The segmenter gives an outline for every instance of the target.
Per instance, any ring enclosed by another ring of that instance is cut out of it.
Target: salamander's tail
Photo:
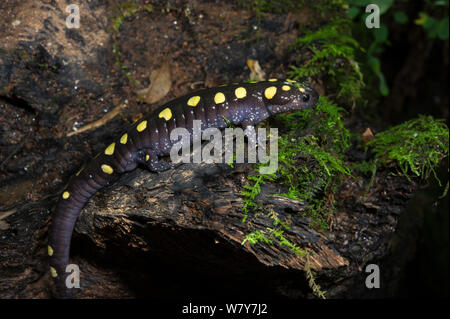
[[[71,298],[72,294],[72,289],[66,287],[66,280],[68,273],[66,273],[66,267],[69,263],[70,246],[73,229],[76,221],[82,209],[91,196],[97,191],[113,181],[117,174],[111,174],[100,172],[90,165],[83,173],[73,178],[69,183],[68,187],[62,194],[53,216],[51,224],[49,236],[48,251],[50,258],[50,272],[55,281],[57,297],[62,298]]]
[[[127,139],[128,134],[124,134],[119,143],[113,143],[106,148],[104,152],[99,154],[87,167],[76,174],[69,183],[67,188],[62,194],[53,216],[49,236],[48,253],[50,257],[50,272],[56,283],[57,297],[64,298],[71,298],[72,289],[66,287],[66,279],[67,277],[66,268],[69,263],[70,246],[73,229],[76,221],[82,209],[92,195],[94,195],[98,190],[111,183],[122,173],[134,170],[139,162],[143,162],[142,153],[137,151],[137,143],[141,139],[134,139],[131,133]]]

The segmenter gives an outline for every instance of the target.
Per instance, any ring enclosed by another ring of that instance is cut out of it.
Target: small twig
[[[86,131],[94,129],[99,127],[103,125],[114,118],[119,113],[122,108],[126,107],[126,104],[123,103],[117,106],[103,117],[102,118],[87,125],[75,131],[69,132],[66,136],[68,137],[82,133]]]

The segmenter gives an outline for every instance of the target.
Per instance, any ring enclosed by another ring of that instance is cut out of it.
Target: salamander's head
[[[265,90],[263,95],[270,115],[275,114],[289,112],[297,110],[301,110],[314,107],[318,101],[318,95],[312,88],[289,81],[278,81],[270,84]]]

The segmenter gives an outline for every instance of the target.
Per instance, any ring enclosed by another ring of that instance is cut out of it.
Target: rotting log
[[[140,169],[124,176],[115,184],[96,193],[84,208],[76,225],[72,243],[72,263],[77,264],[81,272],[81,289],[74,295],[79,298],[118,298],[153,297],[163,298],[243,296],[298,299],[314,297],[305,277],[304,268],[306,259],[296,255],[286,246],[242,243],[246,235],[255,230],[263,231],[274,225],[267,212],[273,212],[282,220],[288,220],[290,228],[283,234],[290,242],[309,252],[309,262],[316,275],[316,281],[327,293],[327,298],[344,297],[379,297],[381,292],[369,291],[364,285],[366,274],[363,268],[369,263],[381,263],[388,257],[387,265],[396,255],[389,256],[389,245],[396,228],[398,219],[417,186],[404,178],[390,175],[380,170],[375,189],[365,196],[361,196],[365,188],[349,177],[338,192],[339,199],[333,217],[332,230],[317,230],[311,226],[310,218],[301,217],[306,207],[299,201],[272,195],[278,192],[277,185],[269,183],[264,185],[255,200],[260,208],[258,216],[243,223],[242,200],[240,193],[253,171],[251,164],[238,164],[234,169],[225,164],[183,164],[175,169],[157,174]],[[2,215],[0,271],[1,275],[0,296],[4,298],[51,298],[51,284],[46,253],[47,233],[51,211],[57,198],[53,195],[31,203],[21,203]],[[396,288],[394,282],[388,289],[395,292]]]
[[[122,269],[131,269],[135,260],[132,254],[153,256],[163,264],[172,263],[195,274],[198,287],[194,290],[201,296],[208,285],[207,278],[222,278],[226,272],[227,281],[244,276],[249,283],[256,282],[259,276],[275,278],[277,273],[291,273],[292,279],[297,278],[297,289],[299,294],[307,295],[303,272],[306,260],[297,256],[286,246],[241,244],[248,233],[259,230],[265,232],[267,227],[273,227],[271,218],[264,214],[248,223],[243,223],[241,184],[249,171],[250,165],[242,165],[235,171],[227,165],[193,164],[184,164],[177,169],[155,174],[143,171],[108,193],[103,192],[88,203],[76,227],[77,232],[85,236],[85,240],[105,252],[111,250],[120,255],[131,255],[126,264],[120,263]],[[337,253],[333,247],[327,244],[326,237],[312,229],[308,220],[299,216],[304,209],[303,203],[295,200],[269,195],[274,190],[269,187],[262,192],[256,201],[266,211],[274,212],[281,220],[291,220],[291,228],[285,235],[293,244],[311,250],[310,264],[317,271],[324,269],[336,269],[348,265],[348,261]],[[282,283],[275,284],[275,282],[257,283],[267,295],[273,294],[272,287],[277,285],[282,295]],[[220,284],[216,289],[219,295],[223,293],[233,295],[242,291],[254,290],[255,287],[234,286],[230,291],[220,292]],[[142,276],[140,271],[125,275],[135,286]],[[141,287],[134,288],[141,292],[148,283],[144,280]],[[78,252],[84,255],[79,247]]]

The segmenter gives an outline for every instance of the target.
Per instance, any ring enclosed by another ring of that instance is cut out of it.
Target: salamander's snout
[[[305,103],[304,108],[309,108],[313,107],[317,104],[319,97],[318,93],[313,89],[311,88],[306,88],[302,93],[301,100]]]
[[[273,99],[268,103],[267,107],[270,114],[274,114],[306,109],[314,107],[317,104],[319,97],[318,93],[313,89],[307,86],[290,84],[291,85],[283,85],[281,89],[279,94],[275,95]]]

